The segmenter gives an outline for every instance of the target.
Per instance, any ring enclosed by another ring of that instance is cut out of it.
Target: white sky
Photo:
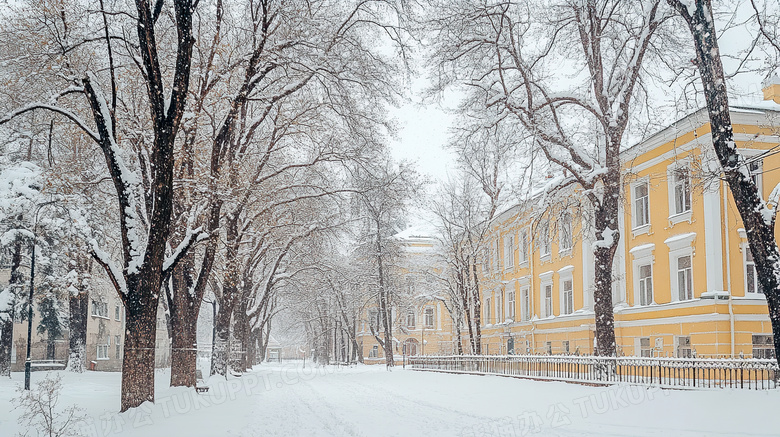
[[[445,149],[449,134],[449,129],[455,117],[441,104],[429,102],[423,102],[420,96],[425,83],[424,79],[418,79],[413,86],[411,101],[398,108],[390,108],[390,113],[398,122],[398,138],[391,143],[393,158],[410,160],[416,162],[418,170],[422,173],[428,175],[434,182],[446,180],[448,168],[455,168],[455,154]]]

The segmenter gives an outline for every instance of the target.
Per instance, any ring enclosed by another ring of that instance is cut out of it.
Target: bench
[[[30,368],[31,372],[38,371],[64,370],[66,367],[66,363],[62,361],[56,360],[30,360]]]
[[[202,371],[198,369],[196,371],[196,384],[195,388],[197,393],[204,393],[209,391],[209,387],[205,385],[205,383],[203,379]]]

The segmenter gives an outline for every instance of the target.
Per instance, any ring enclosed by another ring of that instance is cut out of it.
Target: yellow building
[[[620,354],[642,356],[714,357],[723,356],[773,357],[772,337],[766,302],[760,290],[742,224],[727,185],[719,179],[719,164],[712,148],[708,113],[702,108],[622,153],[624,197],[620,214],[620,246],[615,257],[613,295],[616,340]],[[581,205],[575,189],[562,197],[567,204],[542,198],[507,210],[492,221],[487,253],[482,264],[483,354],[524,353],[593,353],[595,330],[593,307],[594,264],[592,246],[594,239],[585,203]],[[780,142],[780,106],[770,102],[755,108],[731,107],[735,140],[765,199],[780,181],[780,156],[775,152]],[[766,97],[780,103],[780,84],[765,89]]]
[[[457,345],[454,341],[452,318],[446,304],[448,298],[435,277],[440,271],[435,250],[436,240],[415,228],[411,228],[394,236],[394,240],[399,243],[400,251],[399,263],[391,271],[391,326],[393,342],[394,360],[397,364],[401,363],[404,356],[427,355],[450,355],[456,352]],[[362,313],[357,335],[358,341],[362,346],[364,362],[368,364],[385,363],[384,350],[374,336],[375,334],[384,339],[379,311],[374,298],[365,303]]]

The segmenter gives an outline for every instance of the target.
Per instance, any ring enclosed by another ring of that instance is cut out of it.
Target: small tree
[[[59,404],[62,386],[60,376],[52,377],[48,376],[30,390],[17,390],[17,396],[13,401],[16,409],[21,410],[21,414],[18,419],[18,423],[26,430],[21,436],[27,436],[32,430],[36,431],[38,436],[59,437],[72,437],[84,435],[78,431],[85,422],[86,418],[82,413],[82,409],[75,405],[60,409]]]
[[[41,318],[36,329],[38,334],[47,334],[47,359],[55,359],[55,340],[62,338],[63,334],[62,312],[57,299],[51,295],[46,295],[39,301],[38,308]]]

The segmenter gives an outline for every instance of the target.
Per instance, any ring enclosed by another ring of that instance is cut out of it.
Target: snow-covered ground
[[[196,394],[194,390],[168,387],[168,371],[159,371],[156,376],[156,402],[119,415],[120,373],[82,373],[50,372],[62,376],[63,389],[60,406],[76,404],[84,409],[87,417],[85,435],[114,436],[388,436],[760,436],[778,435],[775,415],[780,409],[780,391],[713,390],[699,391],[661,390],[635,386],[591,387],[555,382],[541,382],[494,376],[453,375],[396,369],[389,373],[381,366],[303,368],[298,364],[265,364],[240,378],[222,379],[212,377],[208,394]],[[16,421],[20,411],[8,408],[23,378],[23,373],[14,373],[11,380],[0,378],[0,436],[11,436],[22,430]],[[47,374],[37,371],[33,376],[33,385]]]

